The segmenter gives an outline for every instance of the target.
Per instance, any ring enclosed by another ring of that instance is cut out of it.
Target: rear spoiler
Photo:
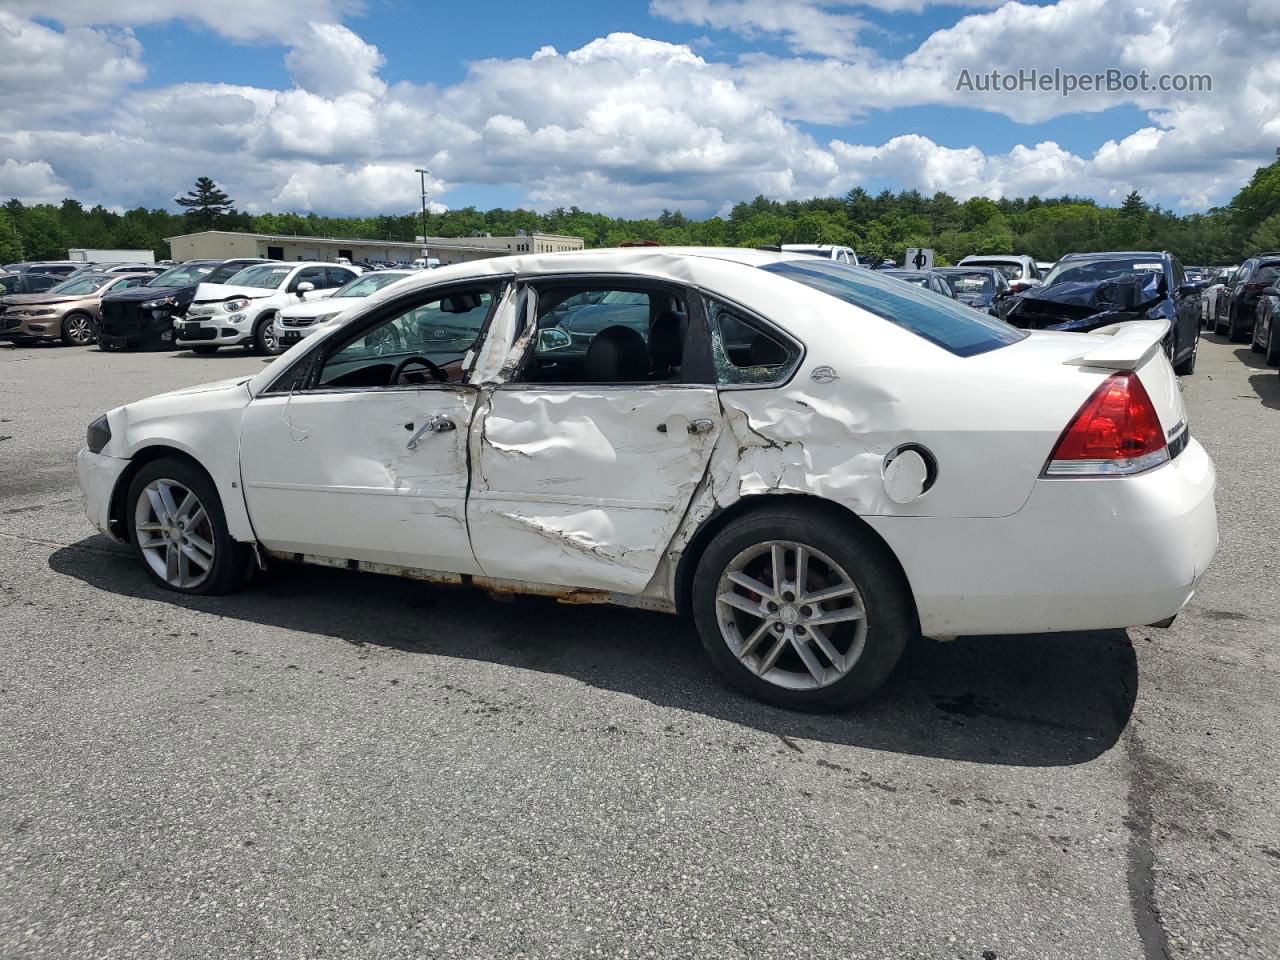
[[[1170,324],[1166,319],[1134,321],[1112,324],[1089,332],[1094,335],[1100,334],[1108,336],[1112,342],[1094,348],[1065,361],[1066,364],[1120,370],[1136,370],[1163,348],[1163,341],[1170,328]]]

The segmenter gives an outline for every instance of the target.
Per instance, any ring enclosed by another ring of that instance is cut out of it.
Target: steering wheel
[[[408,366],[416,363],[425,366],[435,382],[446,383],[447,377],[444,371],[430,359],[420,355],[409,355],[397,363],[390,378],[390,385],[398,385]]]

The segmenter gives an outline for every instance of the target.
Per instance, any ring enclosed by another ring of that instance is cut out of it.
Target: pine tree
[[[175,198],[175,202],[189,210],[189,219],[197,225],[207,229],[212,228],[218,216],[231,212],[232,202],[229,196],[210,178],[202,176],[197,179],[194,189],[183,196]]]
[[[1121,216],[1128,218],[1144,218],[1148,211],[1148,207],[1141,195],[1135,190],[1128,194],[1122,203],[1120,210]]]

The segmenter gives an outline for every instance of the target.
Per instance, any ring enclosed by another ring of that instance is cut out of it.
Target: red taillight
[[[1259,293],[1269,285],[1266,283],[1258,282],[1244,283],[1242,287],[1243,292],[1248,293]]]
[[[1137,473],[1169,460],[1168,446],[1154,406],[1136,372],[1123,372],[1111,375],[1093,394],[1071,421],[1059,439],[1044,469],[1044,476],[1113,476]]]

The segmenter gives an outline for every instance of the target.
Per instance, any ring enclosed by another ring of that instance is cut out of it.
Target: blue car
[[[1167,252],[1127,252],[1072,253],[1062,258],[1039,286],[1027,290],[1011,305],[1006,318],[1009,323],[1022,328],[1086,332],[1116,323],[1138,320],[1165,319],[1171,327],[1163,346],[1177,374],[1186,376],[1194,371],[1199,341],[1201,283],[1189,281],[1179,260]]]

